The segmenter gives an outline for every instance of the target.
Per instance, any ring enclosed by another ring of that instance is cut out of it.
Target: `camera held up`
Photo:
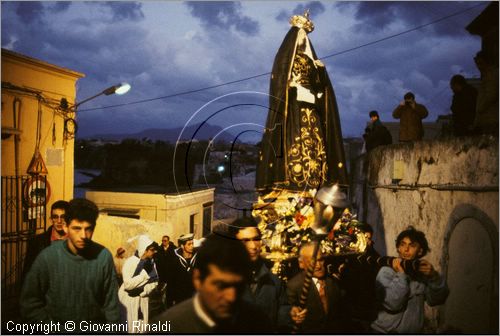
[[[345,257],[345,261],[349,264],[356,263],[376,268],[377,270],[384,266],[392,267],[393,260],[398,257],[386,256],[376,257],[371,255],[365,254],[360,255],[353,255]],[[412,260],[401,260],[401,266],[406,274],[412,278],[417,277],[419,273],[420,259],[416,259]]]

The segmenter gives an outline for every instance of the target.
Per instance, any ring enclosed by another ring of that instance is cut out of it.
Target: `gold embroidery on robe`
[[[296,137],[287,154],[288,158],[288,170],[287,174],[290,181],[301,187],[304,186],[316,188],[326,179],[327,169],[326,153],[322,135],[320,132],[320,126],[315,109],[303,107],[300,111],[300,136]]]
[[[294,82],[301,85],[306,85],[306,86],[310,84],[310,75],[312,66],[312,62],[309,57],[305,55],[299,51],[295,56],[292,71],[292,77]]]

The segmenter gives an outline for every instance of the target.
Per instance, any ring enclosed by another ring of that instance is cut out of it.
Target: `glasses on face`
[[[64,220],[64,215],[59,215],[53,214],[52,216],[51,214],[51,219],[55,220],[59,219]]]
[[[169,242],[169,240],[162,240],[162,242]]]

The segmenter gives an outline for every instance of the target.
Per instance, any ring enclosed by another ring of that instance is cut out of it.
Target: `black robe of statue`
[[[318,188],[325,184],[338,183],[344,185],[348,183],[340,122],[336,99],[328,74],[324,66],[315,66],[312,60],[301,52],[297,42],[300,28],[292,27],[287,34],[275,58],[270,84],[270,98],[268,115],[259,153],[256,177],[256,190],[262,194],[269,192],[273,187],[298,191]],[[297,73],[302,74],[301,86],[307,89],[316,96],[314,104],[297,100],[297,88],[290,85],[292,76],[297,76]],[[316,53],[310,43],[313,59],[317,60]]]

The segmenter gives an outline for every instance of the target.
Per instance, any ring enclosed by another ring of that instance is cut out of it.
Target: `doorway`
[[[450,292],[444,307],[445,328],[452,332],[471,334],[498,333],[498,232],[489,218],[481,212],[482,216],[475,216],[469,212],[468,216],[460,218],[451,228],[447,237],[447,261],[445,265],[445,272]],[[480,210],[473,208],[476,214]]]

